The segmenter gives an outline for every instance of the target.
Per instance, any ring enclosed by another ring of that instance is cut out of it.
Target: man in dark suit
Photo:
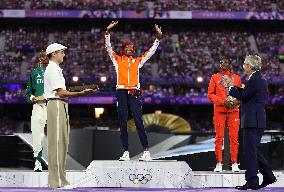
[[[234,87],[230,87],[229,95],[241,101],[241,127],[243,130],[243,140],[244,158],[245,162],[246,170],[245,174],[246,184],[242,186],[235,187],[240,190],[254,189],[254,190],[265,187],[270,184],[274,183],[277,180],[267,162],[263,156],[260,149],[260,143],[263,132],[266,125],[266,119],[265,108],[268,92],[268,85],[266,80],[261,74],[259,70],[261,69],[261,58],[256,55],[248,55],[245,59],[243,66],[244,72],[248,77],[247,83],[241,87],[233,86],[232,82],[227,78],[227,82]],[[261,185],[259,185],[258,170],[263,176],[263,181]]]

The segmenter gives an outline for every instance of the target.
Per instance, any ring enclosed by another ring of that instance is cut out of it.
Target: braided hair
[[[37,64],[38,68],[39,66],[46,67],[48,65],[49,59],[46,54],[46,52],[42,50],[39,55],[39,60]]]

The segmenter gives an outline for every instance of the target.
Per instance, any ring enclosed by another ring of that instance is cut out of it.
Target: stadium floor
[[[125,192],[146,192],[150,191],[155,192],[177,192],[186,191],[190,192],[201,191],[219,192],[223,192],[240,191],[233,188],[187,188],[189,189],[184,188],[180,189],[181,188],[171,188],[173,189],[167,188],[86,188],[66,189],[61,189],[53,190],[49,188],[0,188],[0,192],[44,192],[59,191],[80,192],[106,192],[110,191]],[[284,188],[282,187],[280,188],[265,188],[257,191],[263,191],[267,192],[268,191],[279,192],[283,192]]]

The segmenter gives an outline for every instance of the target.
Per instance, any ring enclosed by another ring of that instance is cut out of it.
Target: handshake
[[[239,103],[237,99],[231,96],[228,96],[225,101],[224,104],[227,109],[232,109],[236,107]]]

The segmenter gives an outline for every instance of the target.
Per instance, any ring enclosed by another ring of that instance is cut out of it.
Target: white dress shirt
[[[248,81],[251,77],[256,71],[252,72],[252,74],[248,77]]]
[[[65,79],[63,75],[62,70],[59,66],[59,65],[52,61],[49,61],[49,63],[47,67],[46,68],[44,75],[44,97],[45,99],[56,98],[60,98],[55,90],[61,88],[65,90],[66,90],[65,81]]]

